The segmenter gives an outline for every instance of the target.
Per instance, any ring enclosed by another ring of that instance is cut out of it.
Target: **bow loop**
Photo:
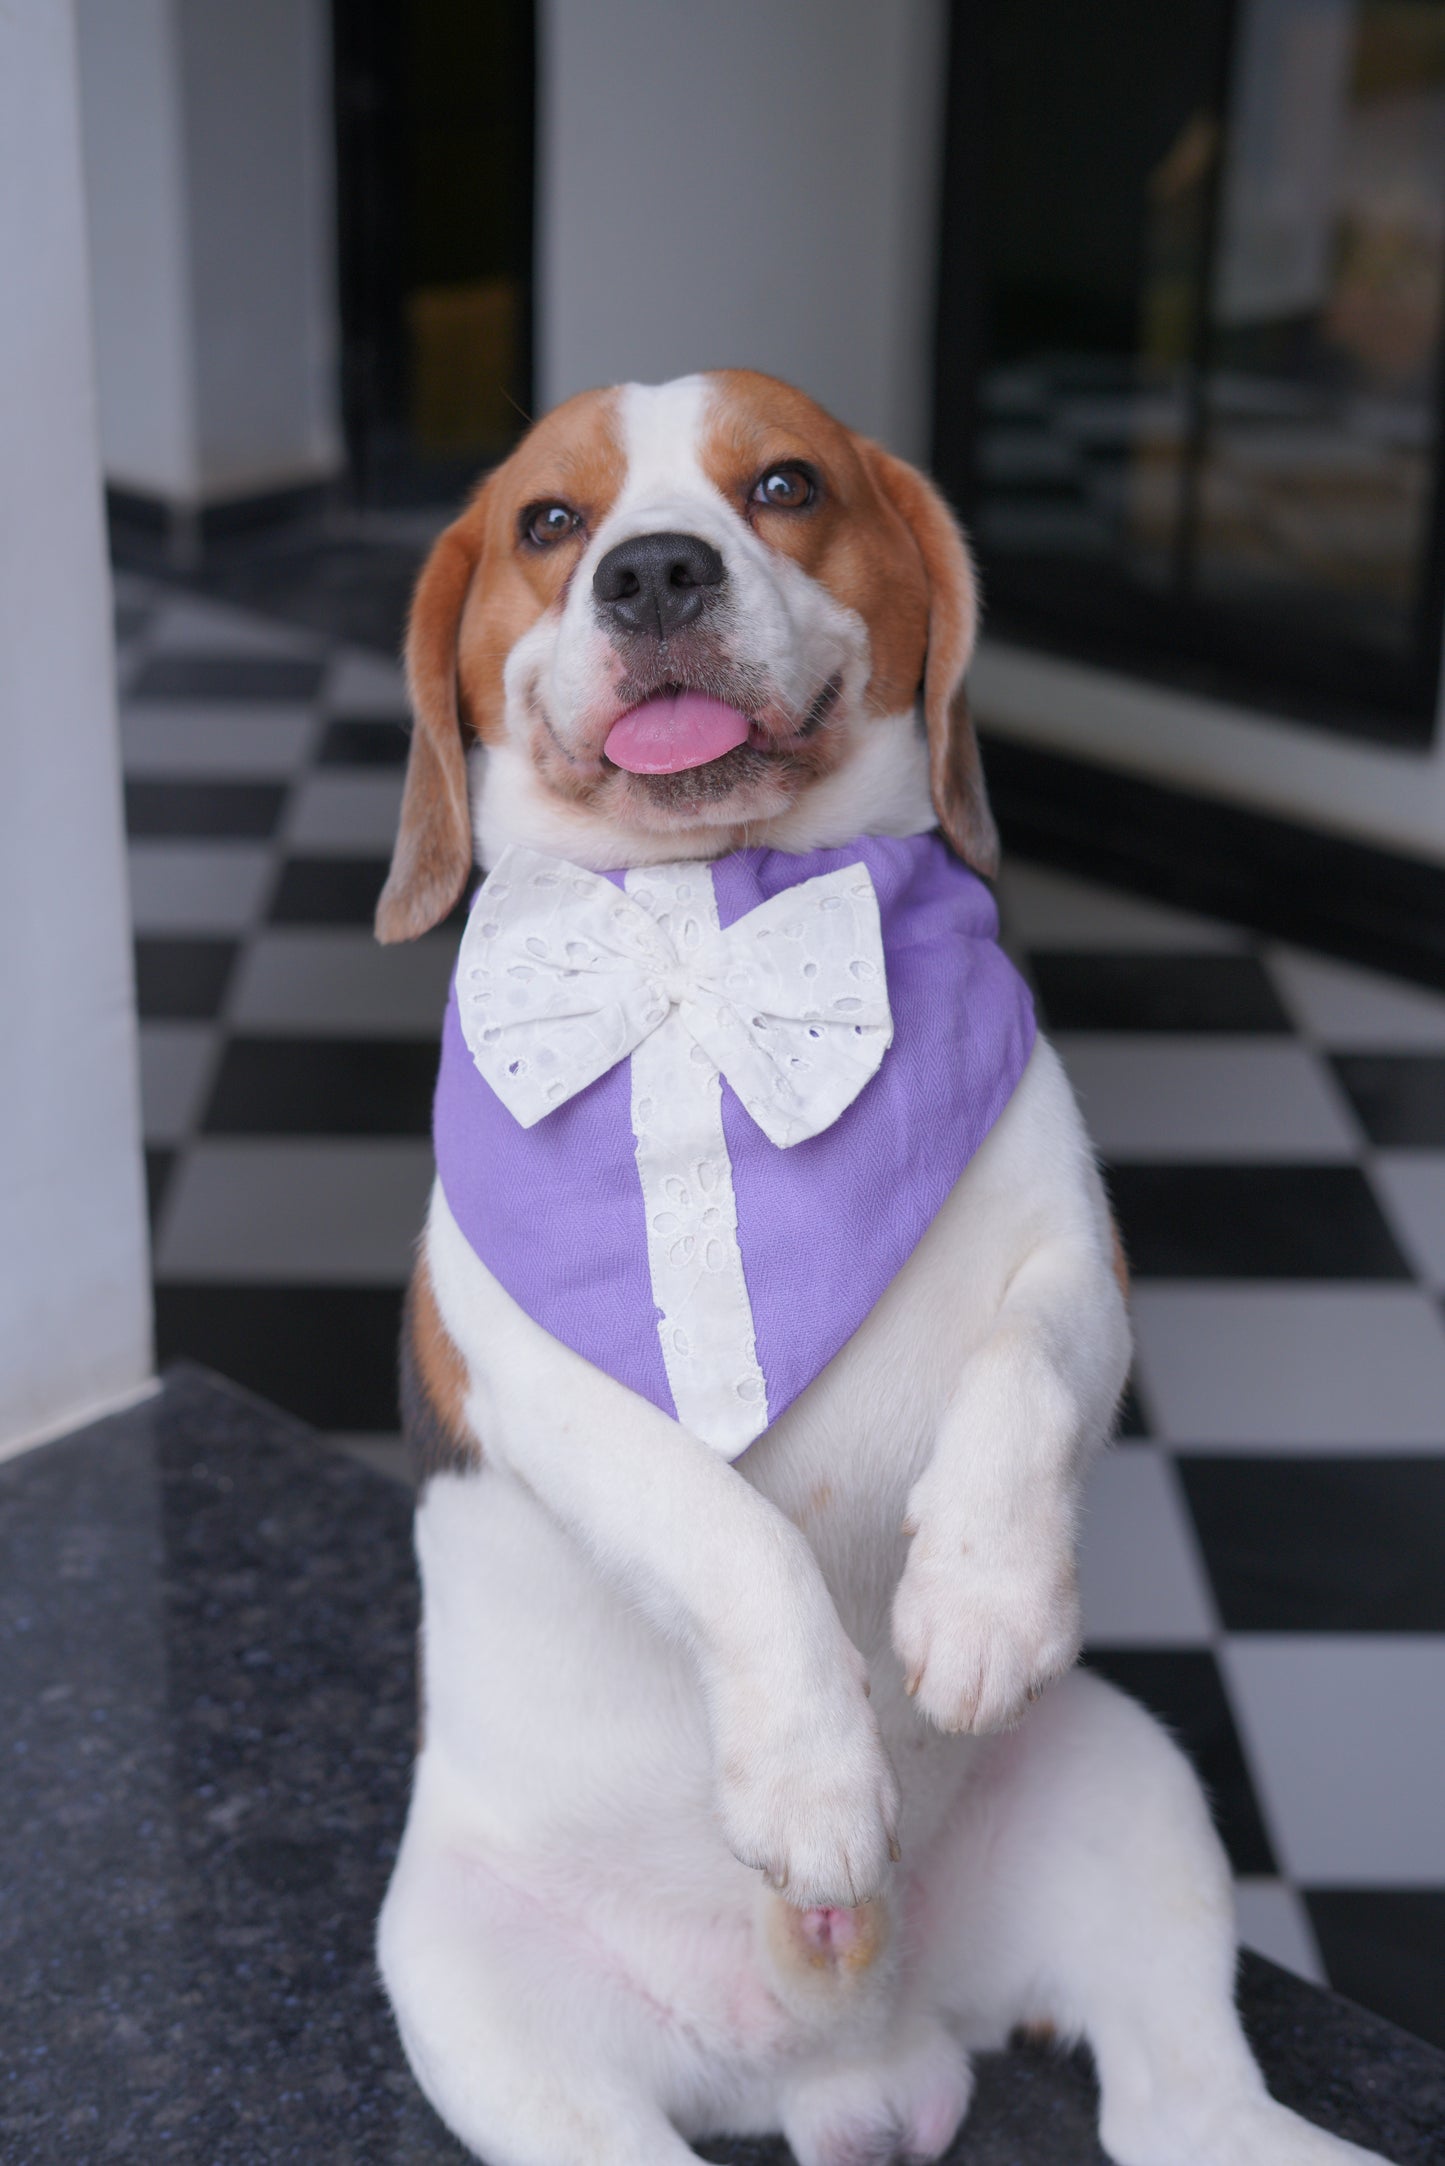
[[[830,1127],[875,1073],[892,1038],[877,897],[862,863],[813,878],[774,896],[722,931],[709,931],[679,903],[654,915],[645,874],[625,893],[597,873],[512,845],[479,891],[462,943],[456,983],[463,1031],[476,1067],[522,1126],[530,1127],[624,1059],[673,1013],[771,1141],[783,1148]],[[687,881],[670,883],[685,898]]]

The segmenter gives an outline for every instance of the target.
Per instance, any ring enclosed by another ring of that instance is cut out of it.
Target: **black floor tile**
[[[297,856],[284,861],[268,913],[271,923],[298,925],[372,925],[377,901],[388,872],[388,860],[376,857]],[[475,882],[441,923],[458,929],[464,924]]]
[[[1049,1030],[1271,1033],[1289,1031],[1289,1021],[1266,970],[1254,956],[1229,954],[1113,953],[1030,950],[1028,960]]]
[[[400,766],[406,761],[409,744],[409,732],[403,723],[394,717],[346,717],[331,719],[326,726],[318,756],[321,766]]]
[[[134,941],[138,1014],[142,1020],[209,1020],[218,1015],[237,955],[237,942],[222,939],[154,937],[144,936]]]
[[[1195,1165],[1126,1163],[1109,1167],[1108,1182],[1131,1267],[1137,1277],[1192,1277],[1334,1279],[1402,1279],[1411,1276],[1364,1174],[1355,1165]]]
[[[192,583],[215,598],[303,627],[323,636],[374,649],[391,661],[401,649],[409,604],[427,545],[378,540],[375,536],[337,533],[329,521],[325,532],[287,536],[272,532],[232,536],[208,552]],[[459,502],[475,477],[469,462],[459,460],[439,493],[442,503]],[[146,570],[147,559],[133,554],[136,569]]]
[[[1106,1677],[1161,1718],[1192,1761],[1209,1794],[1216,1825],[1237,1874],[1275,1874],[1277,1868],[1218,1667],[1212,1654],[1204,1649],[1087,1648],[1086,1666]]]
[[[389,868],[385,858],[313,857],[291,857],[284,863],[273,896],[268,918],[279,924],[370,924]]]
[[[324,1429],[395,1431],[399,1423],[396,1384],[401,1295],[395,1288],[324,1288],[309,1286],[161,1284],[156,1290],[156,1333],[159,1364],[186,1357],[200,1362]]]
[[[241,1036],[227,1042],[202,1127],[207,1134],[266,1135],[428,1135],[439,1054],[435,1041],[323,1040]]]
[[[308,702],[316,696],[323,675],[324,663],[311,658],[186,652],[166,652],[149,657],[129,687],[129,698],[147,700],[169,699],[202,702]]]
[[[163,1206],[167,1187],[176,1157],[175,1150],[147,1147],[144,1153],[144,1163],[149,1224],[153,1235]]]
[[[1183,1455],[1177,1460],[1224,1626],[1237,1632],[1445,1633],[1445,1435],[1440,1457],[1303,1458]]]
[[[1372,1143],[1385,1147],[1445,1148],[1445,1055],[1405,1054],[1344,1054],[1333,1057],[1334,1069]]]
[[[1445,1888],[1305,1890],[1304,1896],[1330,1982],[1341,1993],[1392,2019],[1395,2023],[1438,2046],[1445,2047]]]
[[[269,839],[274,833],[286,800],[287,785],[256,782],[128,779],[125,784],[125,813],[127,833],[133,839],[165,837],[195,837],[237,839]]]

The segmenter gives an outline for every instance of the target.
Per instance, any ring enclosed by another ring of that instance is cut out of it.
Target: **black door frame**
[[[405,395],[405,359],[399,312],[406,187],[399,85],[402,81],[406,0],[331,0],[337,201],[340,402],[352,492],[367,507],[452,500],[476,477],[476,456],[422,457],[399,446],[394,423]],[[526,176],[518,241],[522,292],[515,375],[507,390],[523,424],[533,411],[534,368],[537,42],[536,0],[510,0],[518,18],[520,57],[515,86]]]

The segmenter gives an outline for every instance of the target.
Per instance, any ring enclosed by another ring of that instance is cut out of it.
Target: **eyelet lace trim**
[[[721,1075],[674,1005],[668,1015],[632,1052],[631,1115],[646,1221],[649,1265],[664,1363],[680,1422],[727,1456],[736,1456],[769,1421],[765,1380],[757,1358],[753,1315],[744,1275],[732,1171],[723,1124]],[[680,955],[695,952],[719,925],[713,877],[707,866],[686,864],[629,871],[625,891],[658,923]]]

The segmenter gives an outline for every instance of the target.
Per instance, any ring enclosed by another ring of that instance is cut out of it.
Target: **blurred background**
[[[1209,1781],[1252,1944],[1445,2043],[1445,744],[1438,729],[1445,569],[1445,0],[530,0],[18,0],[0,26],[0,470],[0,709],[11,788],[0,801],[7,1024],[0,1103],[7,1130],[0,1433],[15,1449],[142,1389],[153,1359],[196,1358],[314,1423],[328,1440],[402,1481],[393,1369],[399,1300],[429,1181],[429,1102],[455,925],[400,953],[370,942],[407,746],[397,647],[416,566],[466,488],[547,405],[588,384],[742,363],[798,380],[850,423],[931,466],[973,533],[988,611],[971,686],[1005,841],[1004,928],[1086,1105],[1133,1257],[1139,1356],[1120,1443],[1095,1481],[1083,1557],[1090,1658],[1169,1719]]]

